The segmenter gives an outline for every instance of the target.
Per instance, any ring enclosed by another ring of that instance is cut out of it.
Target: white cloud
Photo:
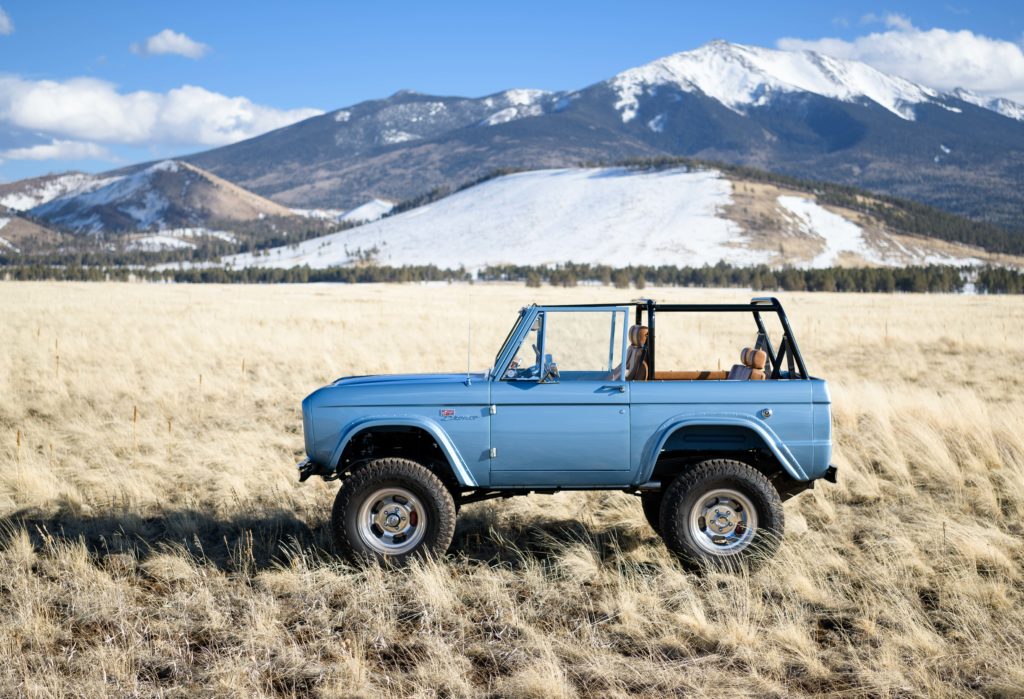
[[[62,138],[109,143],[157,145],[164,144],[212,146],[236,142],[323,113],[310,108],[283,110],[256,104],[244,97],[231,97],[195,86],[187,85],[162,93],[143,91],[120,93],[112,83],[90,78],[76,78],[61,82],[45,80],[35,81],[12,76],[0,76],[0,122]]]
[[[11,35],[14,31],[14,25],[8,14],[0,7],[0,35]]]
[[[150,37],[141,43],[132,43],[131,48],[132,52],[142,55],[164,55],[171,54],[178,55],[193,59],[198,59],[204,56],[209,50],[209,46],[200,42],[195,41],[183,33],[176,32],[170,29],[165,29],[157,34]]]
[[[45,160],[58,159],[67,160],[90,159],[111,159],[111,155],[107,149],[95,143],[54,139],[50,143],[12,149],[0,153],[1,157],[13,160]]]
[[[964,87],[983,95],[1005,97],[1024,103],[1024,49],[1014,42],[989,37],[966,30],[953,31],[936,28],[925,30],[914,27],[907,18],[897,15],[889,15],[883,18],[863,18],[883,22],[890,29],[858,37],[850,41],[836,38],[810,40],[783,38],[776,43],[780,48],[790,50],[812,50],[836,57],[862,61],[880,70],[943,90]]]
[[[893,13],[889,13],[881,16],[874,13],[869,13],[862,16],[860,20],[860,24],[882,24],[889,28],[905,30],[911,30],[913,27],[911,20],[905,16]]]

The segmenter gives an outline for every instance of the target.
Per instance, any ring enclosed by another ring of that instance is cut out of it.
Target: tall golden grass
[[[645,523],[636,498],[622,493],[558,494],[465,506],[449,558],[400,571],[351,569],[331,556],[327,520],[336,484],[296,482],[294,466],[302,451],[299,400],[312,389],[342,374],[465,369],[467,321],[473,324],[472,366],[486,367],[519,307],[530,301],[600,301],[629,295],[609,288],[531,289],[513,285],[249,287],[1,283],[0,305],[0,694],[14,696],[599,696],[662,695],[1024,696],[1024,341],[1024,301],[1013,298],[792,294],[784,298],[810,369],[832,382],[840,484],[820,486],[787,503],[788,536],[776,560],[755,575],[690,574],[677,565]],[[704,368],[732,363],[750,328],[719,327],[706,317],[659,343],[660,367]],[[743,291],[644,290],[665,301],[742,300]]]

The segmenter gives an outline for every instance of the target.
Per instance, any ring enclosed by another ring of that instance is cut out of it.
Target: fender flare
[[[808,476],[782,439],[767,425],[741,413],[710,413],[703,414],[673,417],[663,423],[648,442],[641,457],[640,482],[646,482],[652,475],[662,448],[671,435],[682,428],[697,426],[714,426],[737,427],[748,429],[758,436],[770,450],[788,475],[798,481],[809,481]]]
[[[420,416],[374,416],[362,418],[347,424],[332,454],[329,467],[336,471],[345,448],[356,435],[364,430],[376,427],[412,427],[424,430],[433,437],[444,454],[452,468],[453,473],[460,486],[470,488],[479,486],[476,480],[445,430],[433,420]]]

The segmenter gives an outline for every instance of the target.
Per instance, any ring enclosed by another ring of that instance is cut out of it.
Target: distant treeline
[[[574,286],[580,283],[595,283],[623,288],[643,288],[647,285],[691,287],[730,287],[749,288],[759,291],[816,291],[893,293],[898,292],[960,292],[971,282],[980,293],[1024,293],[1024,273],[1002,268],[958,268],[938,265],[897,268],[872,268],[774,269],[766,266],[736,267],[721,262],[713,266],[691,267],[661,266],[634,266],[616,269],[608,266],[569,263],[553,267],[504,265],[488,267],[478,273],[477,278],[483,281],[523,281],[529,286],[551,285]]]
[[[900,268],[877,268],[773,269],[765,266],[736,267],[723,263],[704,267],[640,266],[613,268],[608,266],[569,263],[553,267],[508,265],[487,267],[474,275],[463,269],[442,269],[432,265],[395,267],[368,266],[313,269],[304,266],[289,269],[249,268],[237,270],[215,267],[203,269],[133,269],[122,267],[57,266],[37,264],[0,267],[0,278],[16,280],[111,281],[141,281],[187,283],[371,283],[506,281],[525,282],[527,286],[592,284],[641,289],[648,285],[709,288],[736,287],[764,291],[901,292],[960,292],[970,283],[979,294],[1024,294],[1024,273],[999,267],[959,268],[938,265]]]
[[[334,282],[339,283],[400,283],[434,281],[473,281],[472,275],[464,270],[441,269],[433,265],[421,266],[386,267],[369,266],[357,267],[333,267],[322,269],[311,269],[305,266],[286,269],[260,268],[228,269],[219,267],[157,270],[145,268],[69,266],[54,266],[31,264],[0,267],[0,279],[23,280],[92,281],[138,281],[183,283],[260,284]]]

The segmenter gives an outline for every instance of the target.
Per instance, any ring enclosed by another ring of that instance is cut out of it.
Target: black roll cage
[[[788,379],[810,379],[803,357],[793,333],[787,316],[780,301],[774,297],[754,297],[749,303],[739,304],[660,304],[651,299],[638,299],[625,304],[568,304],[561,307],[633,306],[635,310],[635,325],[642,325],[644,311],[647,315],[648,337],[641,360],[648,362],[648,375],[655,378],[656,346],[656,318],[658,313],[731,312],[752,314],[758,331],[755,349],[764,350],[767,356],[766,372],[771,379],[780,379],[784,364]],[[784,332],[778,348],[774,348],[762,318],[763,313],[776,313]]]

